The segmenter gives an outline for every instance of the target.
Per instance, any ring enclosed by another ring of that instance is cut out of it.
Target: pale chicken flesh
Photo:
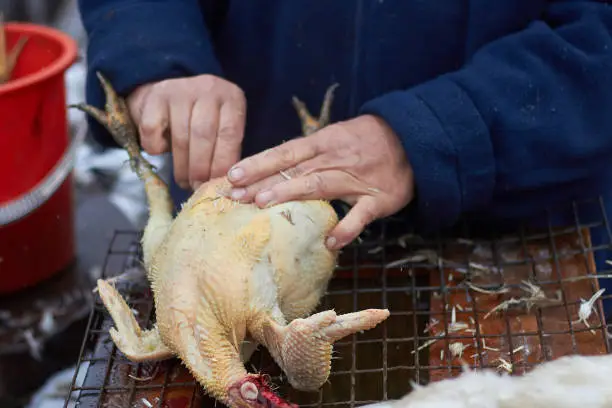
[[[333,343],[341,338],[376,326],[389,316],[388,310],[372,309],[341,315],[330,310],[312,315],[325,292],[336,265],[337,252],[328,250],[324,244],[326,236],[338,221],[335,211],[327,201],[294,201],[261,209],[254,204],[240,203],[227,198],[229,183],[224,177],[211,180],[196,190],[174,219],[172,215],[173,205],[166,185],[140,153],[137,133],[124,100],[117,95],[108,81],[98,73],[107,98],[105,111],[83,104],[74,105],[96,118],[128,152],[132,168],[144,182],[149,206],[149,217],[142,240],[144,266],[153,292],[156,310],[156,326],[150,330],[141,329],[123,298],[108,281],[97,281],[97,289],[116,326],[109,331],[114,343],[131,361],[149,361],[178,357],[203,387],[206,393],[230,407],[291,406],[272,391],[262,375],[247,372],[244,365],[258,344],[266,347],[293,387],[303,391],[318,390],[327,380],[330,372]],[[319,119],[312,118],[302,102],[294,98],[294,104],[301,119],[304,136],[327,124],[334,87],[330,87],[326,94]]]

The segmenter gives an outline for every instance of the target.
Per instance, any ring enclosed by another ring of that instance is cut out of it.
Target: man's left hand
[[[301,137],[243,160],[231,168],[227,175],[234,188],[231,193],[232,198],[245,202],[255,201],[261,208],[293,200],[339,199],[353,206],[350,211],[331,232],[325,244],[331,249],[340,249],[359,236],[366,226],[374,220],[394,214],[408,204],[414,197],[414,181],[412,169],[406,158],[406,154],[398,138],[389,126],[380,118],[370,115],[364,115],[347,121],[334,123],[306,137]]]

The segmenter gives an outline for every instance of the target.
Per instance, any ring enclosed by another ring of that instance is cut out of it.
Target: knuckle
[[[197,93],[204,92],[208,93],[223,92],[225,80],[214,75],[208,74],[204,74],[199,76],[194,79],[194,83],[196,86],[192,89],[197,89]]]
[[[276,158],[280,163],[283,167],[289,167],[294,161],[296,157],[295,152],[291,149],[286,147],[286,145],[282,145],[277,148],[271,150],[270,154],[276,156]]]
[[[168,126],[168,122],[167,117],[163,114],[155,114],[153,110],[149,109],[145,106],[142,110],[142,114],[140,116],[140,120],[138,124],[138,131],[143,138],[153,137],[157,136],[161,136]]]
[[[173,148],[177,148],[182,150],[186,150],[187,149],[189,145],[189,141],[186,135],[182,135],[175,134],[172,138]]]
[[[237,85],[225,79],[209,74],[198,76],[198,92],[207,92],[222,100],[232,100],[237,102],[242,106],[246,100],[244,91]]]
[[[304,171],[298,166],[294,167],[292,167],[285,170],[283,170],[284,176],[282,177],[288,176],[291,178],[296,178],[302,175],[304,175]]]
[[[174,79],[165,79],[167,80],[162,80],[156,83],[152,88],[151,92],[163,97],[167,97],[171,89],[175,89],[181,83],[177,83],[178,80]]]
[[[207,119],[202,119],[192,124],[191,128],[190,137],[195,139],[202,140],[207,140],[211,138],[213,132],[212,127],[212,122]]]
[[[318,193],[316,192],[323,193],[326,191],[324,178],[318,173],[314,173],[307,177],[304,178],[305,191],[307,194]]]
[[[162,128],[162,124],[160,120],[158,119],[154,121],[151,121],[145,120],[140,123],[139,128],[140,133],[142,134],[144,138],[146,138],[151,135],[161,132]]]
[[[258,184],[251,186],[245,187],[245,191],[243,196],[240,199],[241,201],[246,202],[250,202],[254,200],[256,196],[259,192],[264,190],[264,186]]]
[[[222,127],[219,128],[218,133],[218,138],[222,140],[234,140],[238,138],[239,136],[239,129],[237,125],[233,123],[222,126]]]
[[[232,83],[230,83],[230,88],[229,92],[232,98],[238,101],[243,101],[246,99],[244,91],[238,86]]]
[[[208,74],[204,74],[197,77],[197,79],[198,85],[204,88],[208,89],[212,89],[212,87],[214,87],[216,82],[218,82],[218,78],[216,76]]]
[[[365,227],[376,219],[376,212],[373,207],[372,205],[364,205],[361,209],[360,213],[359,214],[359,221],[362,226]]]
[[[152,86],[144,85],[139,87],[129,94],[126,100],[127,105],[130,112],[133,116],[140,117],[146,101],[151,92],[153,88]]]

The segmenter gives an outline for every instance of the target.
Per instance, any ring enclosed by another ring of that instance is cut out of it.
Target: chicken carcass
[[[337,252],[328,250],[324,244],[325,237],[338,221],[336,213],[328,202],[315,200],[290,202],[261,209],[254,204],[238,203],[227,197],[230,185],[225,177],[213,179],[198,188],[173,220],[171,199],[166,185],[142,156],[137,142],[138,136],[125,102],[102,75],[97,74],[107,97],[105,111],[83,104],[72,106],[90,114],[106,127],[120,145],[128,151],[132,168],[144,182],[149,206],[149,219],[142,238],[144,266],[153,292],[157,319],[153,330],[141,330],[129,307],[113,286],[104,280],[96,282],[99,294],[115,325],[109,332],[116,346],[132,361],[160,360],[176,356],[182,361],[209,395],[230,407],[249,407],[294,406],[275,395],[263,376],[247,372],[244,364],[259,343],[266,347],[293,387],[300,390],[317,390],[326,382],[330,372],[333,343],[346,336],[376,326],[389,316],[388,310],[372,309],[341,315],[329,310],[312,315],[326,289],[336,265]],[[326,125],[333,87],[327,92],[319,121],[314,119],[299,100],[293,99],[306,135]]]

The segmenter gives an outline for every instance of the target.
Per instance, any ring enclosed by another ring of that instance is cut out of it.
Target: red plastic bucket
[[[77,45],[71,38],[60,31],[42,26],[24,23],[6,23],[5,30],[8,49],[12,48],[21,36],[27,36],[28,40],[16,64],[11,80],[0,86],[0,294],[11,293],[34,285],[54,275],[70,265],[75,257],[73,190],[70,160],[66,160],[70,148],[66,103],[64,74],[76,59]]]

